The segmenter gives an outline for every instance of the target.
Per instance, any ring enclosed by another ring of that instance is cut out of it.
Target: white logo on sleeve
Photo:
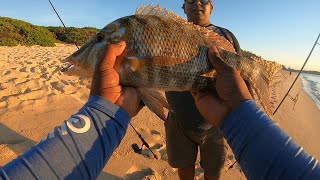
[[[83,115],[74,115],[73,117],[69,119],[66,123],[69,129],[76,133],[83,133],[87,132],[90,128],[91,123],[89,118],[87,116]],[[75,124],[80,122],[80,119],[84,121],[84,126],[80,128],[78,128],[74,126]]]
[[[87,132],[90,128],[91,124],[90,118],[84,115],[75,115],[71,117],[71,118],[67,120],[65,124],[63,124],[59,127],[58,127],[60,131],[61,135],[67,135],[68,133],[67,128],[68,128],[75,133],[79,133],[78,134]],[[55,137],[55,136],[54,132],[51,132],[48,136],[42,139],[41,142],[51,138]],[[81,126],[80,124],[80,120],[82,120],[84,124],[84,126],[79,128],[74,125],[77,125],[79,122],[79,126]]]

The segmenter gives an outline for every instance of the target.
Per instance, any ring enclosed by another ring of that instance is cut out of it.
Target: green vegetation
[[[242,55],[245,57],[250,57],[261,58],[261,56],[259,56],[249,51],[246,51],[244,49]]]
[[[35,26],[29,23],[22,21],[4,17],[0,17],[0,45],[3,46],[14,46],[19,44],[29,46],[33,45],[50,46],[54,46],[54,43],[57,42],[57,41],[54,35],[45,28],[37,26]]]
[[[98,31],[98,29],[94,28],[87,27],[81,28],[69,27],[65,29],[64,27],[47,27],[47,28],[50,32],[54,33],[57,39],[62,42],[75,44],[80,46],[84,44],[88,39]]]
[[[61,43],[70,43],[80,45],[84,44],[92,35],[99,30],[95,28],[84,27],[86,28],[76,28],[72,27],[64,29],[63,27],[50,27],[36,26],[26,22],[19,20],[12,19],[7,17],[0,17],[0,46],[12,46],[21,45],[30,46],[34,45],[47,46],[54,46],[54,43],[60,42]]]

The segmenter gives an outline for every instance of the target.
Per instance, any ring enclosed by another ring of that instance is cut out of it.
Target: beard
[[[197,24],[197,22],[205,18],[205,13],[202,11],[194,11],[188,15],[188,21],[190,21],[196,24]]]

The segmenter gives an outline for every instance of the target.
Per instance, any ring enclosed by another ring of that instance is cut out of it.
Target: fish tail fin
[[[166,121],[166,116],[163,108],[165,108],[171,111],[172,111],[167,101],[162,94],[158,91],[152,89],[142,88],[138,88],[137,91],[145,105],[161,119],[164,121]]]
[[[263,60],[256,60],[250,59],[250,64],[251,65],[246,68],[240,68],[243,69],[248,69],[240,73],[242,76],[250,85],[248,86],[249,92],[251,89],[251,93],[252,95],[252,90],[254,91],[255,99],[260,101],[258,101],[268,115],[271,116],[272,112],[270,97],[270,86],[274,77],[276,73],[282,69],[281,65],[274,62],[267,61]]]
[[[270,91],[270,86],[274,77],[276,73],[282,69],[282,65],[275,62],[263,60],[259,58],[252,58],[241,56],[237,54],[227,51],[223,49],[218,49],[221,57],[225,60],[226,63],[240,72],[243,79],[247,81],[247,86],[249,82],[248,90],[251,90],[251,93],[255,99],[258,104],[260,104],[268,115],[271,116],[271,112]]]

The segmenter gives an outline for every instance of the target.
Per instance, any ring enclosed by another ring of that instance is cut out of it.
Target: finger
[[[123,93],[127,95],[127,96],[132,98],[133,99],[138,102],[139,96],[135,88],[131,87],[124,87],[123,89]]]
[[[207,92],[203,92],[199,91],[200,92],[193,92],[191,93],[193,96],[196,102],[198,101],[199,102],[209,95],[211,94]]]
[[[135,88],[129,87],[125,87],[124,90],[125,91],[127,92],[128,98],[129,96],[133,103],[133,107],[134,106],[138,105],[137,112],[138,113],[145,105],[138,94],[137,90]],[[142,101],[142,105],[141,103]]]
[[[139,111],[143,107],[139,106],[140,98],[135,88],[128,87],[124,87],[126,88],[123,88],[123,91],[121,96],[116,103],[116,104],[124,109],[130,116],[131,117],[135,116]]]
[[[119,85],[111,84],[107,84],[107,85],[103,87],[103,91],[104,89],[105,94],[112,93],[121,93],[122,91],[122,87]]]
[[[101,68],[99,74],[102,78],[103,77],[104,84],[114,84],[118,85],[119,83],[120,78],[119,75],[116,71],[117,70],[115,70],[111,68],[107,67],[105,68]]]
[[[111,44],[107,46],[106,45],[105,53],[104,57],[101,63],[101,67],[106,68],[112,68],[114,64],[117,57],[117,56],[121,55],[124,50],[126,46],[126,45],[125,41],[120,41],[115,44]]]
[[[213,46],[209,49],[208,54],[209,62],[211,63],[215,70],[219,73],[227,71],[232,70],[232,69],[228,64],[224,62],[220,56],[218,49],[214,46]]]
[[[132,106],[138,106],[141,100],[139,95],[138,94],[136,89],[131,87],[124,87],[123,90],[123,96],[127,98],[130,104],[132,104]]]
[[[216,46],[212,46],[211,48],[210,46],[209,52],[210,50],[212,54],[213,53],[216,57],[220,57],[219,51],[218,50]]]

